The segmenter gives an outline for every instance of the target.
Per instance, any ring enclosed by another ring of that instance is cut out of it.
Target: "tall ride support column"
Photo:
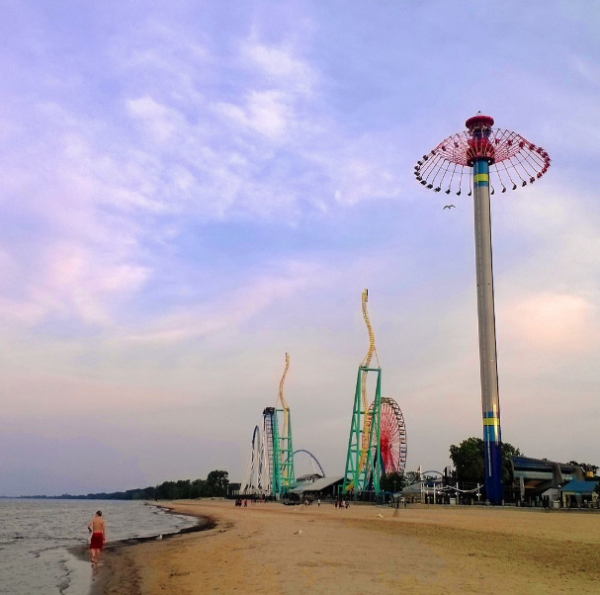
[[[490,195],[494,195],[496,191],[501,194],[532,184],[543,177],[550,167],[551,160],[547,151],[513,131],[494,127],[494,118],[479,112],[465,122],[466,130],[452,135],[441,141],[435,148],[418,160],[414,168],[415,178],[422,186],[435,192],[462,194],[465,180],[469,183],[469,196],[471,196],[471,177],[474,187],[474,200],[480,366],[485,452],[485,485],[488,499],[495,504],[503,501],[501,438],[495,328],[490,209]],[[493,177],[493,185],[490,179],[490,172]]]
[[[489,176],[489,167],[487,158],[478,158],[473,162],[474,207],[476,251],[476,269],[481,389],[482,403],[486,496],[492,504],[501,504],[503,497],[500,412],[497,364],[492,257]]]

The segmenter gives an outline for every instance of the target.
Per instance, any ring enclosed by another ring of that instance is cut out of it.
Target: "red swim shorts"
[[[103,533],[99,532],[94,532],[92,535],[90,543],[90,549],[102,549],[104,542]]]

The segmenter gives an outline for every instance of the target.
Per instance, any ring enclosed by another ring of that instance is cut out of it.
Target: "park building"
[[[600,479],[595,477],[593,472],[584,470],[581,466],[571,463],[564,463],[521,456],[511,457],[511,464],[515,497],[517,501],[537,504],[541,503],[554,508],[562,507],[571,508],[598,507],[598,495],[595,489]]]
[[[562,507],[569,508],[586,508],[590,507],[594,508],[598,508],[600,498],[595,489],[598,484],[598,481],[587,481],[573,480],[562,486],[560,495]]]
[[[505,483],[505,503],[520,506],[528,506],[554,508],[600,508],[600,495],[595,489],[600,483],[600,477],[595,477],[592,469],[573,463],[564,463],[522,456],[514,456],[510,461],[512,481]],[[459,482],[450,474],[443,474],[439,472],[427,472],[416,482],[403,488],[400,492],[393,494],[394,501],[418,504],[486,504],[484,485],[466,482]]]
[[[553,500],[559,500],[562,486],[573,480],[581,481],[585,479],[583,470],[577,465],[521,456],[512,456],[511,461],[511,466],[515,499],[519,501],[528,501],[548,497]]]
[[[556,462],[545,459],[539,459],[522,456],[512,456],[511,460],[512,476],[514,481],[513,486],[521,500],[539,497],[549,490],[557,490],[567,483],[574,480],[585,481],[584,473],[581,467],[573,464]]]
[[[338,476],[334,477],[323,477],[314,481],[301,483],[288,492],[291,500],[296,499],[303,502],[307,500],[312,501],[319,499],[332,499],[337,498],[342,488],[344,480],[344,476]]]
[[[319,473],[313,473],[304,475],[296,477],[296,485],[305,485],[310,483],[314,483],[314,482],[323,478],[324,476]]]

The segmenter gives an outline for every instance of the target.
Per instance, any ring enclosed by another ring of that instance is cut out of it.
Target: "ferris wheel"
[[[407,439],[406,428],[403,414],[398,404],[394,399],[387,397],[382,397],[381,402],[381,412],[380,445],[383,473],[404,473],[406,465],[407,455]],[[371,404],[370,413],[372,412],[373,404]]]

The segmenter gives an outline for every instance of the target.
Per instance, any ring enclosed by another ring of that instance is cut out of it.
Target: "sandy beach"
[[[428,595],[483,593],[502,595],[580,593],[600,593],[600,515],[574,512],[481,508],[477,507],[393,509],[367,506],[352,506],[347,510],[337,510],[330,504],[290,507],[277,504],[256,504],[244,509],[235,508],[232,501],[179,501],[167,505],[177,512],[211,517],[217,525],[212,530],[116,549],[105,556],[98,591],[106,595],[196,595],[236,593],[270,595],[340,594],[344,593],[392,595],[401,592]]]

